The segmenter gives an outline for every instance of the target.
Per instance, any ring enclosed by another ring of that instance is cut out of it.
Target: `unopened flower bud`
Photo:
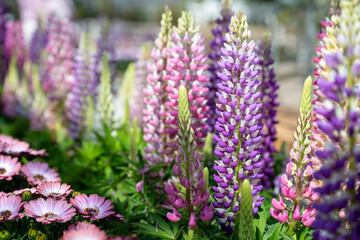
[[[8,231],[4,230],[3,229],[0,233],[0,240],[6,240],[10,239],[10,233]]]
[[[31,200],[32,196],[30,191],[24,191],[22,194],[22,198],[24,201],[28,201]]]

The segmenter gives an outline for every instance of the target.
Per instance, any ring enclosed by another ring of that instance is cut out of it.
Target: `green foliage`
[[[252,240],[254,235],[253,230],[254,226],[253,225],[252,199],[251,186],[248,180],[246,179],[242,182],[241,189],[241,198],[238,221],[239,221],[239,228],[238,232],[239,236],[238,240]]]

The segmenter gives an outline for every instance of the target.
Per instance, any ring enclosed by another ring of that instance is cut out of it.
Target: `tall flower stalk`
[[[169,73],[168,82],[166,89],[168,93],[168,101],[166,104],[169,108],[166,123],[169,125],[168,134],[170,144],[169,148],[176,149],[177,145],[176,142],[178,127],[178,122],[177,118],[178,110],[178,90],[180,85],[185,86],[188,91],[189,102],[192,119],[192,126],[196,143],[202,149],[205,144],[205,140],[208,130],[208,126],[206,122],[209,117],[208,111],[210,107],[206,106],[208,97],[207,93],[209,89],[205,86],[209,83],[209,78],[205,75],[208,67],[206,63],[207,59],[205,52],[204,39],[199,31],[199,26],[195,24],[195,20],[190,12],[182,12],[181,16],[178,20],[178,26],[173,29],[171,45],[169,49],[169,63],[166,69]]]
[[[171,38],[171,31],[172,13],[166,6],[165,11],[162,15],[160,32],[151,53],[152,61],[148,66],[149,67],[146,87],[144,90],[144,101],[145,107],[143,111],[144,133],[144,140],[147,142],[144,156],[150,166],[156,163],[169,163],[173,161],[174,153],[168,151],[167,133],[166,114],[168,111],[168,106],[166,106],[168,95],[166,88],[168,84],[167,78],[168,54],[168,49]]]
[[[74,139],[79,139],[84,134],[86,130],[86,126],[84,123],[90,102],[93,100],[96,94],[98,85],[97,84],[96,74],[95,53],[95,49],[91,49],[90,43],[88,37],[88,35],[84,33],[81,38],[80,45],[75,58],[75,67],[74,71],[75,75],[75,80],[74,84],[70,90],[70,92],[67,96],[67,101],[66,106],[68,115],[69,123],[69,132],[70,136]]]
[[[275,143],[277,138],[276,133],[276,125],[278,122],[276,119],[277,112],[277,108],[279,105],[277,92],[279,88],[279,84],[278,84],[273,66],[274,62],[273,58],[271,56],[271,38],[269,34],[265,34],[259,45],[258,51],[258,55],[260,59],[259,64],[261,68],[262,94],[262,98],[263,106],[262,110],[263,116],[263,122],[265,126],[264,131],[263,151],[262,155],[264,160],[264,168],[263,166],[264,177],[262,181],[265,187],[270,187],[272,180],[274,176],[274,153],[276,152]]]
[[[360,29],[352,26],[359,25],[360,13],[360,2],[356,0],[340,2],[341,14],[339,19],[331,18],[335,21],[338,20],[339,27],[336,38],[340,48],[324,55],[324,61],[330,69],[330,74],[328,79],[319,78],[318,85],[325,98],[323,105],[314,109],[322,117],[317,122],[318,129],[327,137],[323,149],[317,151],[316,155],[323,163],[322,168],[315,173],[315,177],[321,181],[322,185],[314,190],[319,193],[321,202],[313,205],[319,212],[313,226],[317,230],[314,234],[315,239],[360,239],[360,203],[360,191],[358,185],[360,181],[360,152],[359,147],[360,137],[360,110],[359,106],[360,92],[360,40],[353,36],[359,36]]]
[[[189,103],[186,89],[184,86],[180,86],[179,93],[179,112],[178,116],[179,120],[179,129],[178,136],[179,148],[173,169],[174,175],[180,178],[180,184],[185,190],[180,192],[172,181],[170,181],[170,185],[165,185],[165,192],[169,195],[169,199],[173,206],[173,213],[167,213],[167,218],[171,221],[175,222],[179,221],[182,216],[178,211],[184,209],[185,215],[189,220],[189,227],[194,229],[197,225],[196,222],[199,218],[205,222],[212,220],[214,207],[212,205],[209,207],[207,206],[210,195],[202,169],[202,165],[200,161],[200,157],[197,151],[197,146],[193,135],[194,131],[191,126],[191,116],[189,108]]]
[[[0,4],[0,83],[3,84],[4,80],[7,70],[7,61],[10,59],[7,59],[5,48],[6,34],[6,23],[7,25],[6,13],[7,13],[5,4]]]
[[[210,44],[211,51],[208,57],[210,60],[209,66],[210,80],[208,86],[209,90],[208,95],[209,116],[208,123],[210,132],[214,131],[213,125],[214,126],[216,122],[216,112],[215,114],[216,106],[216,95],[218,79],[216,72],[220,69],[217,63],[220,59],[221,55],[220,49],[226,41],[225,35],[229,30],[229,26],[231,18],[233,14],[232,7],[232,0],[222,0],[222,5],[221,16],[215,20],[216,26],[212,30],[213,39]]]
[[[312,89],[312,80],[309,76],[305,81],[302,94],[300,106],[300,115],[298,119],[298,124],[297,129],[294,135],[295,141],[290,153],[291,159],[286,168],[286,174],[282,175],[281,182],[283,186],[281,189],[282,197],[279,195],[279,202],[274,198],[272,202],[273,207],[270,208],[270,212],[273,218],[277,219],[280,223],[289,223],[288,230],[289,234],[293,233],[294,228],[300,221],[304,223],[305,226],[310,226],[314,220],[315,211],[312,206],[312,202],[318,199],[318,194],[314,193],[310,185],[312,178],[313,169],[310,163],[310,157],[309,155],[311,150],[310,146],[311,124],[311,111],[312,107],[311,103]],[[301,215],[301,206],[304,205],[307,199],[309,204]],[[284,199],[288,201],[288,205],[284,200]],[[289,175],[290,179],[286,176]]]
[[[261,122],[262,117],[261,88],[261,82],[257,78],[260,72],[256,67],[259,61],[255,51],[256,46],[254,41],[249,41],[251,33],[248,28],[247,19],[241,12],[237,15],[232,17],[230,24],[230,31],[226,35],[227,42],[221,50],[221,59],[218,63],[221,69],[217,74],[219,79],[217,97],[218,108],[216,111],[218,118],[215,126],[216,132],[214,138],[217,143],[214,154],[221,159],[215,161],[214,169],[218,172],[213,176],[217,186],[212,187],[215,192],[213,204],[215,208],[215,214],[219,217],[221,226],[231,232],[234,226],[234,222],[239,218],[239,205],[240,201],[239,196],[241,183],[246,179],[250,180],[253,197],[252,199],[253,209],[253,213],[256,215],[264,197],[258,195],[263,187],[261,184],[263,161],[260,157],[262,152],[261,145],[262,136],[261,132],[263,125]]]
[[[22,22],[8,22],[6,27],[7,27],[6,31],[5,46],[6,60],[9,61],[13,56],[16,60],[16,62],[18,70],[22,70],[26,57],[27,57],[25,44],[23,34]]]

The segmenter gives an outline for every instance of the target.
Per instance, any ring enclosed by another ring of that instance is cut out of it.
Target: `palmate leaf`
[[[263,238],[265,240],[269,239],[270,240],[276,240],[279,235],[279,233],[281,229],[282,225],[279,223],[275,223],[277,224],[273,224],[268,227],[268,229],[264,235]]]

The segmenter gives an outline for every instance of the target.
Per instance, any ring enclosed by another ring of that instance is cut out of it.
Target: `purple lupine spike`
[[[49,20],[48,33],[48,41],[46,46],[46,50],[48,54],[45,64],[45,76],[42,82],[43,88],[52,102],[60,102],[64,100],[73,83],[73,75],[72,68],[73,70],[72,52],[73,48],[72,41],[72,30],[71,23],[66,20],[60,20],[54,15],[52,15]]]
[[[214,131],[213,125],[214,127],[216,120],[216,112],[215,114],[216,106],[216,95],[218,79],[216,72],[219,71],[219,67],[217,63],[220,59],[221,54],[220,49],[226,41],[225,35],[229,30],[229,25],[232,14],[233,16],[233,11],[231,10],[232,0],[223,0],[222,8],[220,17],[216,19],[216,26],[212,30],[212,34],[214,37],[210,44],[211,51],[208,57],[211,61],[210,61],[208,70],[210,74],[210,81],[208,85],[209,90],[208,95],[208,100],[209,112],[210,116],[208,120],[209,129],[210,133]]]
[[[25,44],[23,36],[22,23],[20,22],[8,22],[7,25],[5,44],[5,51],[6,59],[10,60],[13,57],[15,57],[17,61],[17,66],[19,70],[22,70],[26,57],[26,51]]]
[[[314,190],[319,193],[321,202],[314,204],[314,208],[319,212],[312,226],[316,229],[314,233],[314,239],[360,239],[360,190],[358,185],[360,181],[360,110],[359,106],[360,92],[360,61],[359,57],[360,41],[352,36],[358,33],[353,26],[359,23],[360,13],[360,6],[358,1],[340,1],[341,15],[332,17],[332,21],[339,26],[336,36],[339,48],[325,53],[323,58],[331,73],[326,80],[321,75],[318,79],[318,86],[324,97],[323,104],[314,109],[320,117],[317,121],[317,127],[326,137],[323,148],[315,152],[322,163],[321,169],[314,173],[314,177],[320,180],[322,184]]]
[[[166,122],[169,126],[168,132],[169,142],[173,144],[168,146],[175,151],[177,147],[176,141],[178,128],[178,121],[177,117],[178,109],[178,90],[180,85],[184,85],[188,91],[188,95],[192,117],[192,127],[194,130],[194,135],[197,145],[202,149],[205,144],[205,140],[208,130],[207,119],[209,118],[207,102],[208,98],[207,94],[208,90],[206,86],[210,80],[205,73],[208,67],[206,63],[207,59],[205,52],[204,40],[199,30],[199,26],[195,24],[195,20],[190,12],[183,12],[178,21],[178,27],[174,27],[171,45],[169,49],[169,62],[167,69],[169,73],[168,80],[168,85],[166,89],[168,93],[168,101],[166,104],[170,110],[167,114],[167,118]]]
[[[6,27],[7,21],[6,16],[7,10],[6,12],[6,7],[4,4],[0,4],[0,83],[2,84],[4,83],[4,79],[7,71],[7,65],[10,60],[11,59],[7,59],[7,57],[5,51]]]
[[[149,73],[148,65],[151,63],[151,43],[147,43],[142,46],[139,57],[135,64],[135,79],[134,92],[131,101],[130,105],[132,106],[131,111],[131,118],[133,119],[136,117],[138,120],[138,124],[142,129],[143,123],[143,115],[142,110],[143,112],[144,106],[143,89],[145,88],[146,84],[147,77]]]
[[[261,180],[264,174],[262,173],[263,161],[260,157],[262,152],[261,144],[263,123],[261,123],[262,113],[261,92],[259,91],[261,87],[261,82],[257,78],[260,72],[256,67],[259,61],[255,51],[256,45],[254,41],[249,41],[250,35],[251,34],[246,20],[246,16],[240,13],[232,17],[230,25],[230,31],[226,35],[227,42],[221,50],[222,54],[221,59],[218,64],[221,69],[217,74],[219,79],[217,95],[217,99],[218,107],[216,111],[218,118],[215,126],[216,134],[214,138],[217,144],[214,154],[221,159],[215,161],[215,170],[214,179],[217,185],[212,188],[215,191],[213,204],[215,208],[215,214],[219,217],[221,226],[231,232],[235,224],[240,201],[239,196],[239,188],[243,179],[248,179],[252,185],[253,203],[253,213],[256,215],[264,197],[258,195],[262,189]]]
[[[69,123],[69,133],[72,138],[76,140],[82,137],[86,128],[85,123],[84,125],[89,104],[93,99],[96,93],[97,88],[96,69],[96,58],[95,51],[91,51],[87,37],[84,33],[81,40],[81,44],[75,55],[74,70],[75,80],[70,92],[67,97],[66,108],[67,108]]]
[[[37,64],[41,63],[40,62],[42,52],[45,48],[47,44],[47,38],[48,34],[46,29],[45,29],[41,26],[39,26],[34,33],[32,37],[30,42],[29,53],[29,57],[32,63]]]
[[[271,39],[269,35],[265,35],[261,41],[258,50],[257,54],[260,59],[259,64],[261,67],[261,75],[260,73],[262,84],[262,98],[263,106],[262,110],[263,118],[263,122],[265,126],[264,130],[263,153],[264,165],[263,167],[264,177],[262,180],[263,185],[269,188],[271,184],[271,180],[274,176],[274,157],[273,155],[276,151],[275,144],[276,138],[276,124],[279,122],[276,120],[277,108],[279,105],[277,92],[279,88],[279,84],[278,84],[273,66],[274,62],[273,58],[271,56]]]

